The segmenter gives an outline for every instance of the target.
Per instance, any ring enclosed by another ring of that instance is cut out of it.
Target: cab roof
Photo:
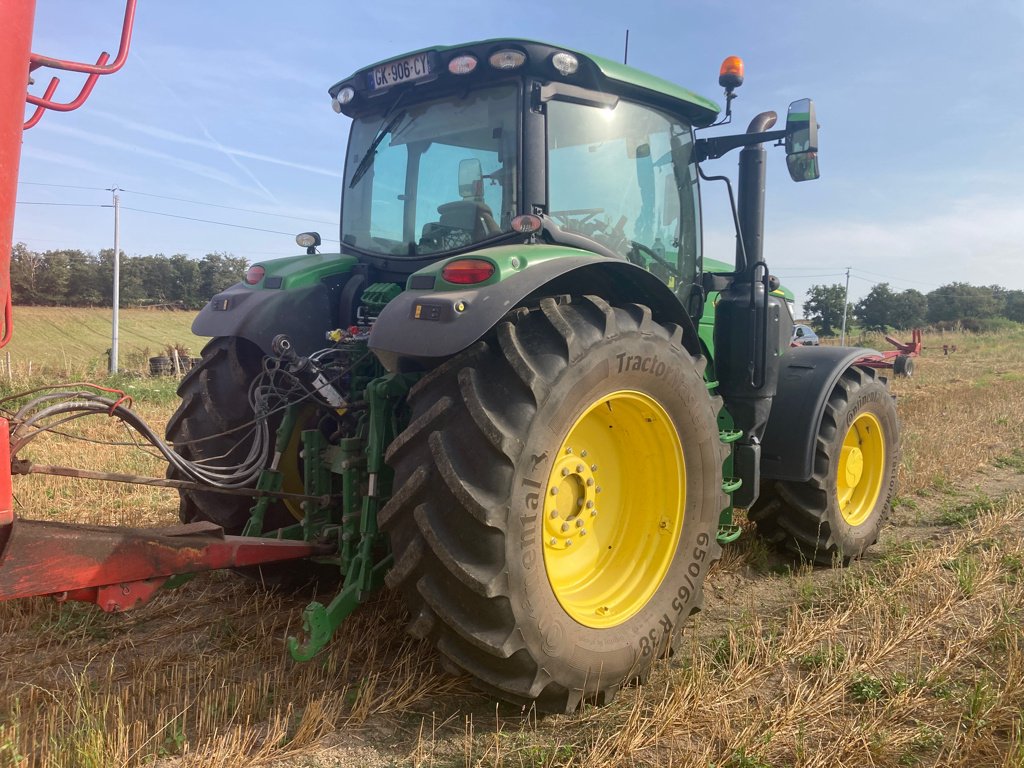
[[[685,114],[696,127],[704,127],[714,122],[720,111],[719,105],[673,83],[632,67],[566,47],[518,38],[499,38],[447,46],[434,46],[394,56],[362,68],[329,89],[330,95],[335,98],[344,87],[353,87],[357,95],[348,108],[342,106],[341,111],[350,115],[359,113],[383,94],[366,85],[376,67],[426,53],[434,55],[439,69],[428,78],[416,83],[402,83],[386,89],[396,93],[409,88],[457,78],[480,82],[482,78],[507,76],[510,72],[491,69],[487,62],[490,55],[500,50],[513,49],[526,53],[527,59],[521,70],[538,77],[591,89],[639,99],[665,107],[670,111]],[[474,55],[480,63],[470,75],[451,75],[447,68],[449,60],[464,54]],[[579,70],[571,75],[562,75],[551,63],[552,56],[561,51],[575,55],[580,63]]]

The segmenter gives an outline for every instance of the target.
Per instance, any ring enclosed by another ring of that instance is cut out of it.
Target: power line
[[[108,205],[95,204],[73,203],[47,202],[24,201],[17,201],[16,205],[28,205],[51,206],[76,207],[111,207]]]
[[[20,181],[17,184],[22,185],[40,186],[62,188],[79,189],[97,191],[106,191],[106,189],[102,188],[87,186],[60,184],[47,183]]]
[[[138,195],[209,207],[225,209],[262,215],[330,225],[336,224],[336,222],[310,219],[306,217],[275,213],[255,209],[217,204],[201,201],[134,190],[124,189],[125,192]],[[30,182],[17,182],[20,184],[49,187],[87,190],[96,191],[108,191],[107,188],[101,188],[88,186]],[[53,205],[58,205],[58,203],[49,203]]]
[[[293,236],[294,232],[288,232],[235,224],[224,222],[161,212],[135,208],[121,205],[121,209],[131,211],[185,220],[218,225],[255,231],[269,233]],[[324,242],[338,242],[340,241],[324,238]],[[103,207],[111,207],[109,206],[100,206]]]
[[[245,212],[268,216],[332,225],[336,223],[322,220],[315,220],[304,217],[273,213],[252,209],[209,203],[182,198],[143,192],[135,190],[124,190],[125,192],[150,197],[175,201],[199,205],[206,207],[212,207]]]
[[[131,211],[216,225],[274,234],[293,236],[295,233],[236,224],[181,215],[124,206],[120,206],[121,209]],[[60,203],[51,202],[17,201],[16,205],[33,205],[75,207],[88,207],[111,208],[110,204]],[[340,241],[324,237],[323,242],[338,242]]]

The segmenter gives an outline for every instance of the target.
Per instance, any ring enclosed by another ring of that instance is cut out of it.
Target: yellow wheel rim
[[[675,554],[683,522],[685,499],[685,470],[682,446],[676,429],[662,405],[641,392],[623,390],[606,395],[588,407],[571,425],[558,451],[546,487],[542,530],[545,569],[553,591],[564,610],[579,623],[590,628],[607,628],[621,624],[642,609],[661,585]]]
[[[837,499],[843,519],[851,526],[861,525],[871,516],[881,492],[886,462],[883,429],[875,414],[864,412],[857,417],[844,437],[837,469]]]
[[[278,468],[282,476],[282,491],[290,493],[303,494],[305,490],[304,469],[304,461],[301,455],[303,446],[301,434],[303,430],[314,428],[317,422],[318,412],[315,406],[311,405],[302,409],[297,417],[295,427],[281,456]],[[305,513],[301,501],[296,499],[284,499],[282,503],[296,521],[303,521]],[[271,432],[271,440],[275,439],[275,435]]]

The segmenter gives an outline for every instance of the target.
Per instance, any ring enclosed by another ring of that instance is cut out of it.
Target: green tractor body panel
[[[699,351],[690,318],[671,289],[642,267],[579,249],[559,245],[525,244],[490,248],[439,261],[410,276],[407,290],[394,298],[379,315],[370,335],[369,345],[390,371],[420,370],[428,368],[465,349],[490,331],[503,317],[518,306],[535,304],[541,297],[568,293],[597,295],[612,303],[644,303],[660,322],[679,324],[687,329],[686,343],[691,352]],[[442,277],[446,265],[466,259],[482,260],[494,265],[495,273],[483,282],[470,285],[451,284]]]
[[[235,336],[247,339],[266,352],[270,351],[270,341],[278,334],[288,334],[301,352],[307,353],[323,346],[325,333],[339,325],[338,307],[341,290],[358,261],[355,257],[341,254],[305,254],[257,263],[265,269],[264,277],[255,284],[239,283],[215,295],[197,316],[191,330],[198,336],[220,337]]]
[[[255,290],[265,289],[269,278],[271,287],[288,290],[308,287],[317,284],[326,278],[350,272],[352,268],[358,261],[355,257],[339,253],[317,253],[285,257],[264,262],[255,262],[265,269],[265,277],[251,288]]]

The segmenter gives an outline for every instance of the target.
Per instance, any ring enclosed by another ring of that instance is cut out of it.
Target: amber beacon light
[[[720,69],[719,81],[719,85],[729,90],[739,87],[743,83],[744,75],[744,62],[739,56],[728,56],[723,62]]]

